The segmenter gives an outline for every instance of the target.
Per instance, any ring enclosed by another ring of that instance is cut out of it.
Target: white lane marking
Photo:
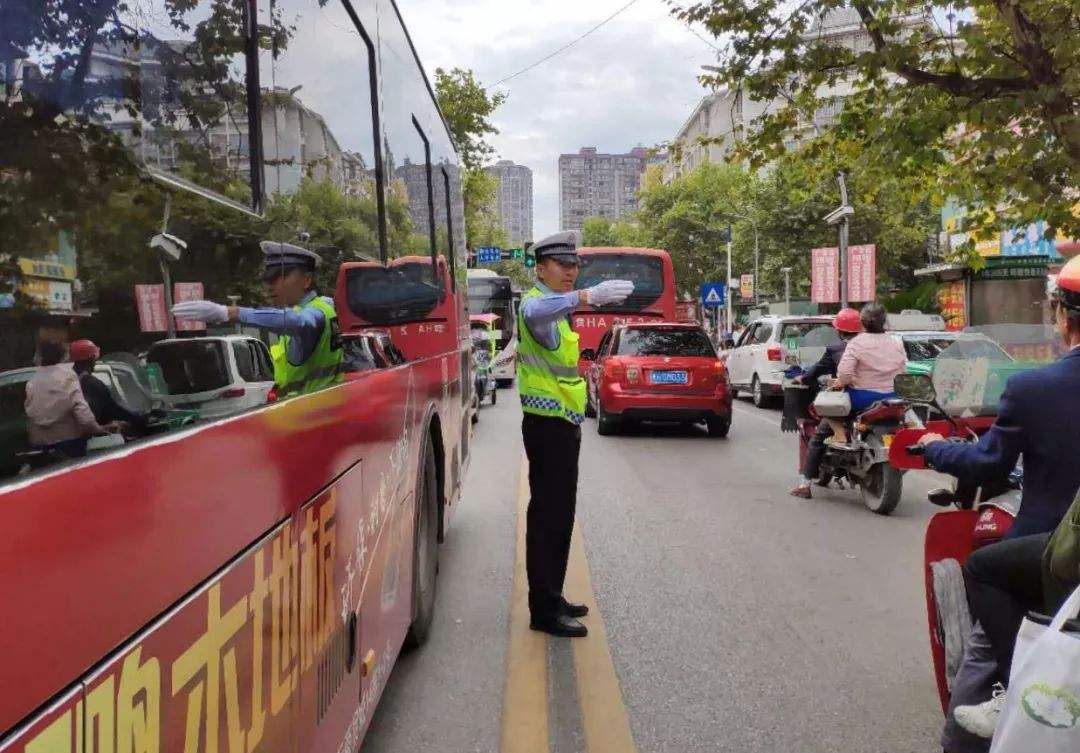
[[[750,416],[779,428],[781,422],[779,421],[770,419],[760,413],[755,409],[746,408],[737,403],[733,403],[733,407],[738,412]]]

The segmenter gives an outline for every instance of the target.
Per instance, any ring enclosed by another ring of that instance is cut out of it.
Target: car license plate
[[[653,384],[687,384],[688,380],[688,376],[686,371],[652,371],[650,375],[650,382]]]

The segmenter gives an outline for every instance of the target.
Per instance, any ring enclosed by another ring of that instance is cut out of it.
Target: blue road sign
[[[481,247],[477,249],[477,263],[493,263],[501,261],[502,257],[502,250],[498,247]]]
[[[703,283],[701,286],[701,305],[705,308],[715,308],[724,305],[726,300],[726,287],[724,283]]]

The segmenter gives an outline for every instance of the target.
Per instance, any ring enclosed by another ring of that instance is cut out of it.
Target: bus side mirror
[[[580,359],[586,361],[595,361],[597,356],[596,351],[592,349],[584,349],[580,354]]]

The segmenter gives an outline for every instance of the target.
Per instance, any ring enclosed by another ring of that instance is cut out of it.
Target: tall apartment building
[[[581,148],[578,154],[562,154],[559,159],[559,185],[560,229],[581,231],[585,218],[595,216],[618,220],[636,210],[641,179],[649,160],[648,151],[639,147],[625,154],[602,154],[594,147]]]
[[[501,225],[507,236],[510,247],[521,247],[525,242],[533,240],[533,186],[531,169],[508,160],[502,160],[492,166],[486,167],[484,171],[498,179],[498,211]]]

